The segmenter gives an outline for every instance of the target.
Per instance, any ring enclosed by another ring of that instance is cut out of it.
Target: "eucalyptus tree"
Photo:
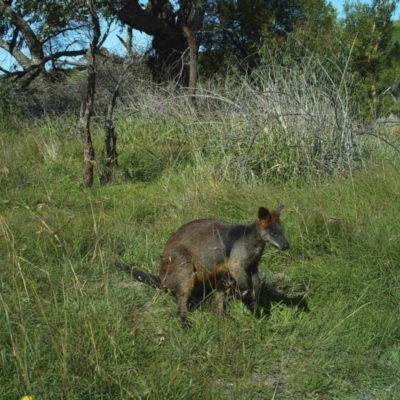
[[[87,75],[87,86],[82,99],[79,121],[80,134],[84,150],[84,160],[83,183],[87,186],[93,185],[93,174],[95,154],[90,128],[90,124],[95,96],[96,84],[96,55],[107,37],[113,18],[107,12],[108,2],[92,0],[69,0],[65,1],[55,0],[0,0],[0,47],[10,54],[13,60],[12,68],[0,67],[6,78],[10,78],[17,83],[19,88],[26,88],[37,78],[52,78],[51,72],[69,68],[68,62],[71,57],[85,56]],[[101,34],[100,20],[106,21],[105,28]]]
[[[225,69],[234,60],[246,71],[257,66],[260,60],[259,50],[265,43],[272,48],[283,43],[286,37],[294,28],[298,20],[305,16],[304,10],[308,0],[208,0],[207,11],[204,24],[203,47],[201,66],[212,73],[221,68]]]
[[[11,67],[6,67],[3,63],[0,67],[0,71],[7,77],[11,78],[23,87],[30,85],[37,76],[47,77],[49,70],[56,71],[68,67],[67,63],[70,57],[85,56],[89,48],[91,33],[91,19],[86,2],[78,0],[0,0],[0,46],[12,59]],[[100,1],[93,1],[94,5],[104,21],[106,22],[103,34],[99,39],[98,48],[102,46],[109,33],[110,26],[113,19],[109,14],[103,13],[108,2]]]
[[[151,69],[155,81],[160,82],[173,81],[188,88],[193,103],[198,73],[198,52],[201,45],[202,31],[207,0],[179,0],[175,1],[163,0],[149,0],[146,5],[141,5],[138,0],[127,0],[120,3],[122,7],[114,10],[120,21],[129,26],[130,28],[144,32],[152,37],[152,46],[148,54],[148,64]]]

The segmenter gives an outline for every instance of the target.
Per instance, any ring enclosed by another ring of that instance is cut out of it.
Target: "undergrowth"
[[[36,399],[248,399],[397,399],[400,395],[399,261],[400,257],[399,134],[394,123],[387,132],[377,126],[360,128],[347,92],[351,83],[344,71],[336,71],[341,78],[338,87],[319,65],[310,65],[313,71],[295,64],[285,71],[277,66],[264,66],[243,79],[231,73],[219,81],[200,82],[197,94],[199,113],[194,113],[178,89],[154,85],[143,79],[128,82],[134,89],[122,91],[116,119],[118,162],[112,185],[82,188],[83,152],[73,111],[29,119],[19,118],[11,98],[6,113],[1,113],[0,147],[0,399],[17,399],[28,394]],[[253,220],[259,206],[273,207],[285,203],[282,218],[291,247],[285,254],[268,247],[260,264],[261,275],[271,286],[278,275],[287,277],[289,286],[303,289],[307,308],[274,301],[261,318],[255,318],[237,298],[227,302],[231,319],[218,316],[211,301],[205,301],[190,314],[191,329],[182,330],[176,315],[176,301],[172,294],[140,285],[114,267],[116,259],[154,272],[166,239],[181,225],[193,219],[211,217],[240,223]],[[97,108],[92,129],[96,152],[95,174],[100,177],[104,163],[103,129]],[[44,110],[65,99],[60,92],[48,91],[42,106]]]
[[[186,399],[190,398],[285,399],[395,399],[400,397],[399,265],[400,261],[400,189],[398,183],[399,162],[388,149],[380,149],[379,157],[371,157],[361,168],[350,175],[327,178],[278,180],[265,175],[244,179],[221,169],[201,127],[198,142],[185,129],[159,122],[145,128],[140,120],[120,122],[125,131],[120,140],[120,163],[114,184],[86,189],[80,186],[81,146],[66,123],[37,124],[7,135],[2,131],[0,146],[0,322],[0,398],[9,399],[30,395],[37,399]],[[285,273],[292,282],[305,288],[308,311],[278,303],[272,303],[270,314],[258,320],[236,299],[227,302],[232,319],[218,317],[212,302],[206,302],[191,313],[192,328],[183,330],[176,319],[176,301],[172,295],[140,285],[114,267],[115,260],[131,263],[153,272],[165,241],[181,225],[196,218],[213,217],[235,222],[245,222],[253,219],[259,206],[274,207],[282,203],[286,205],[282,218],[291,249],[283,254],[269,247],[260,264],[261,275],[266,279],[273,273]],[[95,133],[96,146],[101,148],[101,133]]]

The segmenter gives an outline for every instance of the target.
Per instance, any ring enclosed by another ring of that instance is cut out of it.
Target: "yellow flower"
[[[25,395],[27,396],[24,396],[20,399],[23,400],[34,400],[33,396]]]

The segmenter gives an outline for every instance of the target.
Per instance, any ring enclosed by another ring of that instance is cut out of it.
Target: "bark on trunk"
[[[126,0],[125,4],[117,13],[118,18],[124,23],[133,28],[144,32],[154,37],[152,43],[154,51],[149,57],[149,65],[153,74],[154,80],[159,83],[169,81],[176,82],[185,87],[189,87],[189,80],[197,75],[197,65],[195,71],[190,71],[192,60],[191,58],[188,63],[185,54],[189,46],[190,56],[197,57],[198,36],[203,24],[205,6],[202,0],[182,1],[180,10],[174,13],[173,8],[168,0],[153,0],[149,1],[146,11],[140,6],[138,0]],[[185,35],[182,28],[184,25],[190,30],[196,52],[192,53],[193,48],[188,43],[188,39]],[[197,64],[197,59],[192,62]]]
[[[113,180],[113,176],[114,168],[118,165],[117,160],[118,155],[116,148],[117,138],[115,132],[115,127],[113,122],[112,117],[106,117],[105,128],[105,140],[104,138],[106,157],[105,168],[100,178],[100,184],[104,185],[111,182]]]
[[[114,109],[116,104],[116,101],[119,95],[119,90],[124,79],[125,79],[127,71],[129,71],[134,63],[135,62],[130,62],[124,69],[122,73],[114,90],[113,94],[107,107],[105,115],[105,136],[104,140],[106,157],[105,168],[101,176],[100,180],[101,184],[106,184],[112,181],[113,177],[114,170],[118,165],[117,140],[113,118]]]
[[[152,46],[154,50],[148,58],[148,64],[153,74],[154,80],[159,83],[171,81],[188,88],[189,99],[192,106],[197,110],[196,97],[196,91],[198,68],[198,50],[201,40],[201,31],[203,24],[206,4],[205,0],[183,0],[179,2],[179,10],[175,12],[170,0],[149,0],[146,10],[141,7],[138,0],[126,0],[123,6],[117,13],[118,18],[133,29],[137,29],[153,36]]]
[[[183,31],[186,37],[189,47],[189,56],[190,54],[189,63],[189,76],[188,89],[189,99],[192,106],[197,110],[196,95],[197,78],[198,62],[198,47],[194,36],[191,30],[188,26],[183,26]]]
[[[106,159],[105,163],[104,170],[100,178],[100,183],[103,185],[109,183],[113,180],[113,175],[114,169],[118,164],[117,159],[118,155],[116,146],[117,142],[117,137],[115,132],[115,128],[113,118],[113,112],[119,92],[120,81],[117,85],[115,89],[112,97],[106,111],[105,122],[105,136],[104,141],[105,147]]]
[[[82,103],[81,111],[80,116],[80,126],[81,138],[83,143],[84,151],[83,183],[85,186],[90,187],[93,185],[94,179],[94,169],[95,151],[92,140],[90,128],[90,121],[93,103],[91,99],[92,92],[95,84],[95,78],[89,74],[88,79],[88,86],[87,93],[85,99]]]
[[[83,180],[83,184],[88,187],[92,187],[94,180],[94,168],[95,152],[92,140],[90,128],[90,121],[93,109],[96,81],[96,52],[98,43],[100,36],[100,28],[98,16],[93,7],[92,0],[87,0],[87,4],[91,15],[92,35],[93,35],[90,47],[87,53],[87,67],[88,73],[86,94],[81,106],[80,119],[80,127],[81,137],[84,148],[84,159]]]

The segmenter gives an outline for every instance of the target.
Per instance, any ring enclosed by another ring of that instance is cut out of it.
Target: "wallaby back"
[[[261,206],[258,213],[258,219],[250,224],[233,224],[219,220],[203,219],[191,222],[181,227],[166,243],[162,257],[160,271],[161,285],[176,292],[178,299],[178,307],[181,315],[186,314],[188,301],[195,291],[202,290],[207,286],[217,290],[218,305],[219,310],[223,312],[223,303],[224,281],[228,278],[233,278],[242,293],[252,289],[254,299],[257,300],[259,293],[259,284],[258,264],[267,241],[282,250],[290,248],[279,220],[280,213],[283,207],[271,212]]]
[[[227,283],[233,280],[244,298],[251,293],[256,309],[260,291],[260,283],[258,265],[267,242],[282,250],[289,249],[289,244],[286,239],[283,228],[280,223],[280,215],[283,205],[272,211],[260,206],[256,221],[248,224],[234,224],[218,220],[208,219],[202,219],[190,222],[177,230],[166,243],[161,259],[160,276],[154,275],[116,261],[116,266],[126,271],[132,275],[139,281],[155,287],[159,287],[174,291],[178,301],[178,311],[185,324],[189,299],[201,291],[205,292],[214,288],[218,310],[224,313],[224,296]]]

